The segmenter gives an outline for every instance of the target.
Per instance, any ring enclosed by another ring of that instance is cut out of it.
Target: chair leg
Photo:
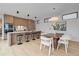
[[[54,47],[52,47],[52,51],[54,52]]]
[[[51,50],[54,51],[54,47],[52,43],[51,48]]]
[[[65,46],[65,51],[67,55],[67,49],[68,47],[66,43]]]
[[[58,42],[57,50],[57,52],[60,44]]]
[[[51,54],[51,50],[52,50],[51,46],[49,46],[49,55],[48,53],[49,57]]]
[[[40,44],[40,50],[42,50],[42,44]]]

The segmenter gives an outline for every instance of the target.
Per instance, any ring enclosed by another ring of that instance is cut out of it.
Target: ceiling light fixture
[[[59,18],[58,16],[54,16],[50,18],[49,21],[56,22],[60,19]],[[56,8],[53,8],[54,12]]]
[[[27,14],[28,17],[31,15]]]
[[[35,16],[34,18],[36,19],[38,17]]]
[[[18,14],[19,14],[19,11],[15,12]]]

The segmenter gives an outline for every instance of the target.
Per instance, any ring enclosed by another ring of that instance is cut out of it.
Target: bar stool
[[[17,37],[17,44],[19,45],[23,44],[22,43],[23,38],[22,40],[23,36],[22,34],[18,34]]]
[[[41,35],[41,31],[37,31],[32,33],[33,39],[31,40],[39,39]]]
[[[25,38],[26,42],[27,42],[31,41],[28,39],[31,37],[31,33],[25,33]]]
[[[32,32],[32,40],[35,40],[36,32]]]
[[[41,33],[41,31],[38,31],[36,35],[36,38],[39,39],[40,39]]]

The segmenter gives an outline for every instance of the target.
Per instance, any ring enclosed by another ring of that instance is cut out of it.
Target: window
[[[78,17],[78,12],[73,12],[75,13],[71,13],[63,15],[63,20],[75,19],[79,18]]]

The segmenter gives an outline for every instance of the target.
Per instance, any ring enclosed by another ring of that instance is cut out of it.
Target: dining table
[[[56,49],[58,44],[58,41],[62,35],[65,35],[62,33],[49,33],[41,35],[44,36],[48,38],[52,38],[53,40],[54,45],[54,49]]]

